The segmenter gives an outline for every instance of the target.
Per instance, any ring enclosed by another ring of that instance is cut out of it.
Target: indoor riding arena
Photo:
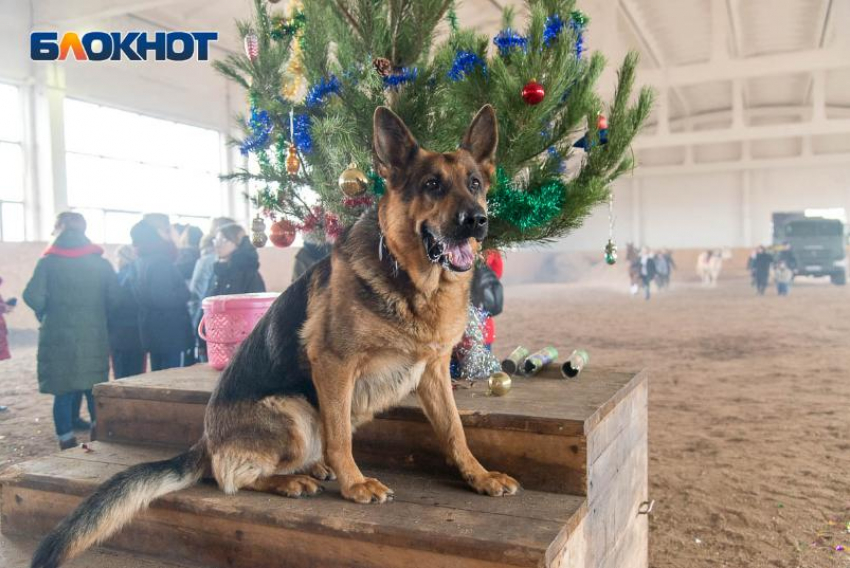
[[[0,0],[0,359],[0,566],[11,568],[400,568],[413,565],[441,568],[850,568],[850,293],[846,284],[850,229],[850,2],[837,0]]]

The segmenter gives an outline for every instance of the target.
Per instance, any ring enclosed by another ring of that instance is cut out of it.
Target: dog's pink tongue
[[[449,247],[448,251],[451,255],[451,263],[457,268],[463,270],[467,270],[472,267],[474,260],[474,254],[468,240],[460,244]]]

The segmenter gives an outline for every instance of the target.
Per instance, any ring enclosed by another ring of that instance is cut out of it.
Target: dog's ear
[[[373,145],[379,172],[382,177],[389,178],[392,170],[406,167],[417,153],[419,147],[417,142],[404,123],[396,114],[386,107],[381,106],[375,109],[373,120],[374,130]]]
[[[492,174],[494,168],[496,152],[498,141],[498,128],[495,110],[491,105],[487,104],[481,108],[473,119],[464,137],[460,147],[470,153],[474,159]]]

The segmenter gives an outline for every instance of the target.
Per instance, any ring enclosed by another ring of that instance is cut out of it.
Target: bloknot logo
[[[218,39],[218,32],[186,32],[180,31],[166,32],[162,31],[153,33],[133,31],[127,32],[111,32],[93,31],[81,35],[75,32],[66,32],[60,37],[58,32],[31,32],[31,59],[37,61],[47,61],[64,60],[70,56],[78,61],[98,61],[113,60],[146,61],[150,59],[164,61],[208,60],[210,44]]]

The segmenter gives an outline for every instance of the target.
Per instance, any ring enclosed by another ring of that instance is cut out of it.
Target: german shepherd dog
[[[488,229],[486,196],[493,170],[498,135],[495,111],[488,104],[476,114],[457,151],[439,154],[421,148],[399,117],[383,106],[374,112],[374,152],[378,171],[387,181],[387,190],[375,209],[366,213],[336,241],[331,256],[315,265],[280,296],[237,351],[212,394],[205,415],[205,434],[190,450],[170,460],[136,465],[110,479],[55,528],[38,546],[32,568],[54,568],[117,531],[154,498],[191,486],[210,473],[227,495],[245,489],[296,497],[321,492],[319,481],[338,477],[342,496],[358,503],[383,503],[393,498],[393,491],[375,478],[365,478],[352,457],[352,431],[414,390],[448,458],[476,492],[494,496],[515,494],[520,484],[506,474],[486,470],[469,451],[448,377],[450,354],[466,328],[472,264]]]

